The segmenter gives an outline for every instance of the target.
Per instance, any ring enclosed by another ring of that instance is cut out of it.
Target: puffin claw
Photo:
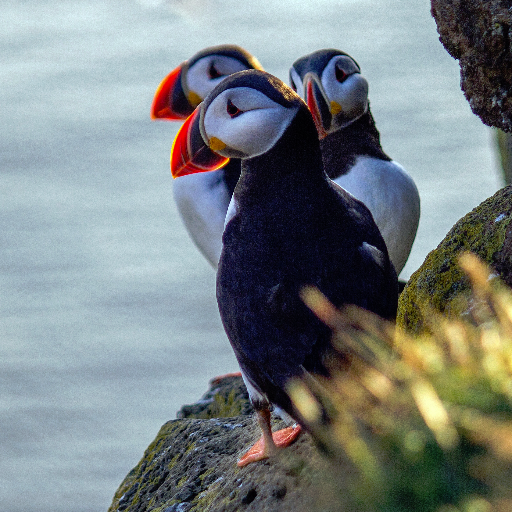
[[[296,425],[279,430],[272,434],[273,441],[278,448],[282,448],[286,447],[290,445],[297,439],[300,434],[302,430],[300,425],[296,424]]]
[[[268,446],[266,447],[264,442],[264,438],[263,436],[238,460],[237,465],[239,467],[243,467],[247,465],[252,462],[256,462],[268,458],[274,450]]]
[[[238,467],[243,467],[252,462],[255,462],[266,459],[274,454],[276,448],[283,448],[288,446],[294,442],[300,434],[302,430],[301,425],[295,425],[272,433],[272,437],[273,443],[265,443],[265,437],[263,436],[241,457],[237,463]]]

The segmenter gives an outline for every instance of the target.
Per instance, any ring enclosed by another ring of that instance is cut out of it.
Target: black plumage
[[[376,127],[372,113],[368,106],[368,111],[359,118],[345,128],[331,133],[320,141],[322,156],[325,170],[331,179],[335,180],[341,176],[347,174],[354,166],[358,157],[363,156],[367,156],[388,162],[392,160],[382,149],[380,141],[380,134]]]
[[[396,275],[387,255],[386,247],[369,211],[363,204],[328,180],[323,170],[316,129],[306,107],[301,107],[294,121],[274,148],[266,154],[243,161],[241,178],[235,190],[237,214],[228,224],[223,235],[224,246],[220,261],[217,282],[217,297],[223,323],[245,377],[272,402],[295,417],[291,403],[284,390],[286,380],[305,371],[323,373],[322,356],[329,350],[330,333],[327,327],[319,322],[299,299],[299,292],[304,285],[317,286],[335,305],[356,304],[391,320],[396,316],[397,294]],[[375,260],[369,246],[373,246],[383,255]]]
[[[230,159],[228,163],[221,169],[222,173],[222,179],[225,185],[225,186],[230,198],[233,195],[235,187],[238,182],[241,172],[241,161],[238,159]]]

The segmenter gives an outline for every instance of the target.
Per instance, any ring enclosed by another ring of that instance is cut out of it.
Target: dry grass
[[[433,335],[412,338],[369,312],[353,307],[337,310],[315,289],[304,289],[303,299],[319,318],[332,328],[334,345],[345,364],[342,370],[336,356],[331,363],[331,379],[314,378],[290,382],[289,390],[316,441],[333,461],[349,462],[355,470],[349,475],[337,475],[351,491],[338,498],[344,503],[343,510],[356,511],[403,512],[408,511],[469,512],[512,511],[512,294],[474,255],[464,254],[459,263],[471,281],[473,294],[464,317],[454,322],[432,312],[427,313]]]

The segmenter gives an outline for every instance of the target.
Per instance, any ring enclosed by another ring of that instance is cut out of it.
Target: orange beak
[[[192,113],[193,109],[186,97],[182,86],[181,79],[183,71],[183,65],[180,65],[168,74],[162,81],[156,90],[151,108],[151,119],[178,120],[182,120]]]
[[[170,165],[173,178],[195,173],[212,171],[220,168],[227,164],[230,159],[220,155],[211,150],[202,137],[200,129],[200,105],[187,119],[178,132],[176,136],[171,150]]]

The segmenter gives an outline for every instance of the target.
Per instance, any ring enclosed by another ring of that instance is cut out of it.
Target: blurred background
[[[233,0],[58,0],[3,0],[0,6],[1,33],[0,214],[0,511],[10,512],[89,512],[107,510],[117,486],[139,459],[164,422],[174,418],[181,405],[198,400],[213,376],[238,369],[219,319],[214,292],[216,275],[188,238],[173,202],[168,153],[179,124],[150,121],[149,111],[154,91],[167,72],[205,46],[226,43],[240,44],[258,58],[266,70],[288,82],[288,68],[296,58],[320,48],[335,47],[355,57],[369,82],[371,106],[385,151],[407,169],[419,188],[423,208],[419,231],[403,277],[410,277],[458,219],[503,186],[493,134],[472,112],[459,87],[459,66],[441,46],[427,0],[272,0],[262,3]]]

